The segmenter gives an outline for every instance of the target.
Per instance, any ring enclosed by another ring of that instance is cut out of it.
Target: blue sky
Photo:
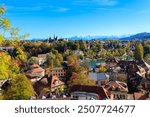
[[[30,38],[46,38],[55,34],[61,37],[69,37],[79,35],[85,36],[90,35],[120,35],[133,34],[141,32],[150,32],[150,23],[149,25],[150,19],[150,0],[0,0],[0,4],[4,3],[7,7],[7,11],[5,16],[9,18],[13,27],[19,27],[22,32],[26,32],[31,34]]]

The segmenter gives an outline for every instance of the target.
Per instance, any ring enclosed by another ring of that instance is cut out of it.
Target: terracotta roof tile
[[[111,91],[115,90],[113,91],[117,91],[128,92],[127,85],[123,82],[115,81],[112,81],[108,82],[105,86],[106,89]]]
[[[139,92],[138,93],[134,93],[134,99],[137,100],[149,100],[150,98],[149,93],[144,93],[146,94]]]
[[[72,86],[69,92],[72,93],[70,92],[78,91],[90,93],[95,93],[99,95],[99,99],[102,100],[103,99],[107,99],[105,98],[109,99],[108,94],[107,96],[108,92],[107,94],[106,89],[105,91],[103,87],[93,86],[79,85],[75,85],[73,86]]]

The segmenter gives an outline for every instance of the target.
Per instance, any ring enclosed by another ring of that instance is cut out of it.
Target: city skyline
[[[149,32],[150,28],[148,24],[150,19],[150,7],[149,9],[150,1],[148,0],[110,0],[54,0],[36,0],[28,1],[30,0],[23,1],[13,0],[0,0],[0,4],[4,4],[7,8],[5,16],[9,18],[11,22],[12,27],[19,27],[22,32],[30,33],[31,34],[30,38],[46,38],[55,34],[61,37],[83,36],[92,35],[96,35],[109,36],[113,35],[118,36],[131,34],[135,34],[141,32]]]

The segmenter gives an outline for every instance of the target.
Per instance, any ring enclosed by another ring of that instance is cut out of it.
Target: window
[[[73,96],[73,99],[78,99],[78,96]]]
[[[125,95],[123,95],[123,99],[125,99]]]
[[[121,100],[123,98],[121,94],[120,97]]]
[[[119,99],[119,95],[117,93],[116,98]]]
[[[114,98],[115,100],[116,96],[114,93]]]

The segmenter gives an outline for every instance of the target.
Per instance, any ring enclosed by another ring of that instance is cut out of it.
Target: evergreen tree
[[[140,61],[143,59],[144,52],[142,44],[136,44],[135,47],[135,53],[134,54],[135,60]]]

